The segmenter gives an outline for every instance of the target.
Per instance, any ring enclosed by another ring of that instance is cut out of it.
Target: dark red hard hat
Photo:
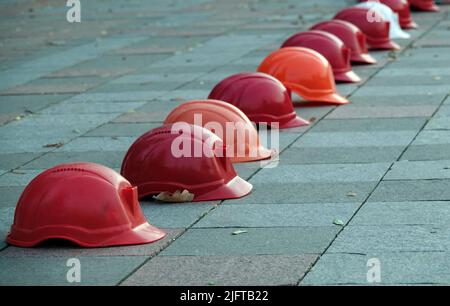
[[[134,142],[129,149],[123,161],[121,171],[122,175],[138,187],[139,198],[151,195],[156,195],[162,192],[174,192],[178,190],[187,190],[194,195],[194,202],[198,201],[219,200],[243,197],[251,192],[252,185],[241,178],[237,175],[229,158],[223,157],[225,148],[221,139],[210,131],[200,126],[196,126],[181,122],[170,125],[165,125],[145,133]]]
[[[317,51],[325,57],[332,66],[335,81],[340,82],[349,82],[353,83],[361,81],[360,77],[356,75],[352,69],[350,61],[351,51],[338,37],[328,32],[317,30],[311,30],[313,31],[302,32],[295,34],[289,38],[283,43],[282,48],[287,47],[305,47]]]
[[[440,8],[435,4],[434,0],[408,0],[412,8],[420,11],[435,12],[441,11],[440,10]]]
[[[271,126],[275,123],[279,123],[279,128],[289,128],[302,126],[310,124],[309,122],[297,116],[293,106],[290,94],[284,85],[279,81],[273,77],[264,73],[259,73],[249,72],[247,73],[239,73],[231,76],[221,81],[214,87],[209,96],[209,99],[221,100],[232,104],[245,113],[251,121],[258,123],[266,123]]]
[[[362,33],[360,29],[351,23],[341,20],[329,20],[327,21],[321,22],[313,26],[310,30],[319,30],[331,33],[340,38],[345,45],[351,50],[351,56],[350,58],[351,62],[365,64],[374,64],[378,61],[368,53],[366,42],[366,37],[364,33]]]
[[[410,6],[409,2],[406,0],[376,0],[381,3],[386,5],[392,9],[393,11],[399,15],[399,20],[401,28],[406,29],[414,29],[418,28],[418,26],[414,21],[411,15]],[[360,2],[372,1],[374,0],[360,0]]]
[[[373,49],[394,50],[400,49],[400,46],[391,40],[389,36],[390,23],[383,18],[377,11],[366,8],[358,7],[350,7],[342,10],[337,13],[334,18],[335,19],[347,21],[358,27],[366,36],[369,47]],[[369,21],[369,17],[374,19]]]
[[[32,180],[21,195],[16,208],[14,222],[7,238],[7,242],[14,245],[24,247],[31,247],[49,239],[65,239],[85,247],[99,247],[121,245],[143,244],[153,242],[164,237],[165,233],[147,222],[141,210],[138,200],[136,187],[132,186],[127,180],[113,170],[97,164],[89,163],[72,163],[57,166],[45,171]]]

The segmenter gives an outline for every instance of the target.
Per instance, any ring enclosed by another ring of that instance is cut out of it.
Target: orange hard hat
[[[316,51],[307,48],[299,47],[287,47],[275,51],[270,54],[265,59],[258,68],[258,72],[263,72],[273,76],[282,82],[288,88],[300,96],[308,101],[321,102],[325,102],[335,104],[347,104],[349,101],[337,93],[335,82],[331,65],[326,58]]]
[[[232,162],[247,162],[267,159],[272,156],[273,151],[266,148],[261,145],[258,133],[252,123],[244,113],[232,104],[218,100],[207,99],[203,100],[194,100],[184,103],[177,107],[169,114],[165,120],[164,124],[172,124],[178,122],[184,122],[195,125],[201,126],[211,131],[223,140],[225,146],[227,147],[226,154],[230,158]]]

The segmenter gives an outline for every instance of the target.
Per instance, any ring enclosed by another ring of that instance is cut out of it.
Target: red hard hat
[[[344,9],[337,13],[334,19],[343,20],[352,23],[360,29],[366,36],[369,46],[373,49],[398,50],[401,46],[390,40],[389,35],[390,23],[383,18],[377,11],[366,8],[358,7],[350,7]],[[369,16],[374,19],[375,20],[369,20]]]
[[[352,69],[350,61],[351,51],[338,37],[330,33],[318,30],[311,30],[313,31],[302,32],[295,34],[289,38],[283,43],[282,48],[287,47],[305,47],[317,51],[325,57],[332,66],[335,81],[342,82],[349,82],[353,83],[362,81],[360,78]]]
[[[138,187],[140,198],[151,195],[156,195],[163,192],[174,192],[178,190],[187,190],[194,195],[193,202],[239,198],[251,193],[252,185],[241,178],[237,175],[229,158],[223,156],[224,147],[221,139],[207,129],[185,123],[178,123],[173,125],[165,125],[145,133],[134,142],[129,149],[123,161],[121,171],[122,175]],[[218,154],[219,150],[223,154]]]
[[[14,245],[24,247],[31,247],[49,239],[65,239],[85,247],[103,247],[107,246],[141,244],[153,242],[164,237],[165,233],[147,222],[141,210],[137,196],[137,189],[130,184],[127,180],[113,170],[98,164],[88,163],[73,163],[60,165],[45,171],[32,180],[21,195],[16,208],[14,222],[7,238],[7,242]]]
[[[376,1],[386,5],[392,9],[393,11],[399,15],[399,20],[401,28],[406,29],[414,29],[418,28],[418,26],[413,20],[410,10],[410,5],[408,1],[406,0],[376,0]],[[360,0],[360,2],[372,1],[374,0]]]
[[[244,113],[232,104],[223,101],[210,99],[208,100],[194,100],[186,102],[173,109],[165,120],[165,124],[172,124],[178,122],[185,122],[191,124],[199,125],[211,130],[221,138],[227,148],[227,155],[233,163],[240,162],[246,162],[262,160],[271,158],[273,151],[267,149],[262,146],[259,138],[258,132],[249,119]],[[196,117],[200,117],[199,122],[196,122]]]
[[[258,67],[258,71],[271,75],[283,83],[289,90],[294,92],[306,100],[312,102],[322,102],[336,104],[346,104],[350,102],[344,97],[338,94],[331,66],[326,58],[318,52],[308,48],[298,47],[286,47],[275,51],[269,54]]]
[[[362,33],[360,29],[351,23],[341,20],[329,20],[317,24],[312,27],[311,30],[319,30],[331,33],[340,38],[345,45],[351,50],[351,56],[350,58],[351,62],[359,63],[364,64],[374,64],[378,61],[368,53],[368,50],[366,44],[366,37],[364,33]]]
[[[440,8],[435,4],[434,0],[408,0],[412,8],[417,10],[431,12],[436,12],[440,11]]]
[[[209,96],[209,99],[213,99],[225,101],[234,105],[246,114],[251,121],[258,123],[266,123],[271,126],[274,123],[279,123],[279,128],[289,128],[302,126],[310,124],[309,122],[297,116],[292,103],[289,92],[281,82],[269,75],[262,73],[255,73],[251,72],[235,74],[223,80],[214,87]]]

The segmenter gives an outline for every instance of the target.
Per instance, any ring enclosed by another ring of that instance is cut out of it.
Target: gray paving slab
[[[340,203],[286,204],[269,204],[265,205],[255,204],[229,204],[225,203],[214,210],[194,225],[194,228],[209,228],[232,227],[273,227],[306,226],[331,226],[336,219],[342,220],[345,224],[356,211],[359,207],[359,203]]]
[[[375,187],[377,183],[373,182],[339,183],[340,182],[328,183],[293,183],[277,184],[261,183],[253,183],[253,189],[251,194],[241,199],[226,201],[232,203],[273,204],[325,203],[358,202],[362,202]]]
[[[450,199],[450,192],[449,188],[450,184],[450,180],[400,180],[396,181],[382,181],[378,187],[373,193],[369,199],[371,201],[387,202],[406,201],[445,201]]]
[[[438,105],[420,105],[409,106],[405,105],[399,106],[385,106],[381,108],[380,107],[372,106],[345,105],[338,108],[326,118],[331,119],[342,119],[365,118],[391,118],[414,117],[431,117],[438,107]]]
[[[122,283],[122,285],[132,286],[139,285],[162,285],[171,286],[175,285],[184,286],[207,286],[215,285],[219,286],[244,285],[251,285],[255,286],[268,285],[296,285],[299,280],[313,263],[317,257],[317,255],[269,255],[247,256],[203,256],[199,257],[185,256],[160,256],[152,259]],[[182,275],[179,271],[183,271]]]
[[[126,152],[130,146],[136,138],[134,137],[80,137],[67,144],[62,147],[54,151],[59,152],[88,152],[95,151],[106,152],[113,151]]]
[[[367,254],[373,252],[416,252],[449,251],[450,243],[447,238],[450,231],[450,228],[431,225],[381,225],[379,226],[346,226],[327,251],[328,253],[360,253]]]
[[[122,256],[118,257],[111,256],[109,257],[79,257],[81,269],[80,271],[81,279],[81,283],[69,283],[67,280],[67,274],[70,268],[66,266],[68,258],[55,257],[33,258],[16,258],[18,257],[2,258],[0,261],[0,284],[5,285],[105,285],[115,285],[132,272],[148,258],[146,257],[131,256],[133,257]]]
[[[108,257],[112,256],[121,257],[138,257],[143,256],[150,257],[154,256],[167,246],[172,241],[183,233],[184,229],[163,229],[167,234],[164,238],[153,243],[133,246],[121,246],[105,248],[82,248],[65,241],[47,241],[36,247],[32,248],[24,248],[9,246],[0,253],[0,262],[5,258],[39,258],[58,257],[75,258],[79,256],[88,258],[89,257]]]
[[[191,229],[165,249],[160,255],[165,256],[181,256],[179,255],[202,256],[239,255],[288,255],[309,254],[322,253],[340,229],[336,227],[328,226],[330,227],[297,227],[275,228],[235,228],[213,229]],[[232,233],[238,230],[245,230],[248,232],[234,236]]]
[[[15,207],[18,200],[24,188],[23,186],[0,186],[1,197],[0,198],[0,207]]]
[[[91,102],[87,103],[62,103],[45,109],[41,113],[48,114],[53,114],[57,115],[62,114],[91,114],[114,113],[118,115],[124,112],[132,111],[133,110],[144,105],[147,102],[126,102],[120,103],[96,102],[94,103]]]
[[[422,131],[417,137],[412,144],[415,145],[427,145],[446,144],[450,144],[450,131],[444,130],[425,130],[427,131]]]
[[[11,172],[9,172],[1,176],[0,177],[0,186],[25,186],[36,176],[44,170],[41,169],[39,170],[18,170]]]
[[[17,154],[0,154],[0,169],[14,169],[26,163],[31,161],[36,158],[40,156],[40,154],[38,153],[21,153]]]
[[[348,285],[354,284],[363,285],[378,285],[375,283],[368,283],[367,278],[368,269],[367,262],[372,258],[378,258],[380,262],[381,285],[424,285],[439,284],[444,285],[448,284],[449,253],[445,252],[408,252],[394,253],[372,252],[368,254],[327,254],[323,255],[311,271],[306,276],[303,280],[300,285],[339,285],[343,284]]]
[[[314,133],[317,132],[368,132],[389,131],[420,130],[426,123],[427,119],[422,117],[416,118],[395,118],[359,119],[330,120],[327,119],[319,121],[310,132]]]
[[[450,145],[446,144],[438,144],[436,145],[413,145],[408,148],[402,157],[402,160],[423,160],[421,161],[430,160],[443,160],[447,159],[450,153]]]
[[[369,202],[364,204],[352,220],[350,225],[368,225],[372,226],[391,225],[432,225],[442,227],[447,226],[450,222],[450,207],[446,201],[412,201],[410,202]]]
[[[409,180],[442,179],[450,179],[450,160],[441,160],[439,161],[402,161],[395,163],[386,175],[384,179],[387,180]]]
[[[251,180],[252,183],[262,184],[277,183],[322,183],[339,182],[343,183],[356,182],[368,182],[379,181],[392,164],[388,163],[374,163],[372,164],[347,164],[305,165],[283,165],[270,169],[263,169],[256,174]]]
[[[364,147],[407,146],[414,138],[419,131],[403,131],[357,132],[332,132],[308,133],[295,142],[293,146],[302,148],[305,147]]]
[[[110,137],[114,136],[119,137],[135,137],[139,136],[152,129],[161,125],[157,123],[108,123],[101,126],[85,134],[85,136],[94,137]]]
[[[351,164],[356,163],[369,163],[392,162],[397,160],[405,149],[403,146],[390,146],[376,147],[372,146],[364,147],[300,147],[294,146],[282,153],[279,158],[281,164],[336,164],[347,163]]]

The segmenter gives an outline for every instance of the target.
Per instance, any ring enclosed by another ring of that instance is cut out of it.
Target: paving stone
[[[387,180],[412,180],[435,179],[450,179],[450,160],[443,160],[441,161],[402,161],[395,163],[386,175],[384,179]]]
[[[139,107],[143,106],[146,102],[137,102],[115,103],[106,103],[108,102],[94,103],[90,102],[91,103],[62,103],[48,108],[42,111],[42,113],[47,114],[53,114],[57,115],[62,114],[94,114],[111,113],[122,114],[120,113],[131,111]]]
[[[86,152],[97,151],[104,152],[117,151],[126,152],[130,146],[135,140],[135,137],[80,137],[67,144],[60,148],[59,148],[54,152]]]
[[[349,105],[345,105],[338,108],[326,118],[329,119],[342,119],[365,118],[391,118],[414,117],[431,117],[439,105],[408,106],[383,106],[382,108],[373,106],[363,106]]]
[[[152,201],[141,201],[141,207],[148,220],[154,225],[161,228],[188,228],[217,205],[218,205],[219,201],[214,201],[201,203],[195,202],[197,203],[156,203]]]
[[[21,167],[20,170],[25,169],[45,169],[50,168],[59,164],[66,163],[81,161],[97,163],[104,165],[111,168],[120,168],[125,154],[125,152],[119,151],[110,151],[106,154],[101,151],[90,151],[86,152],[52,152],[48,153],[37,159]]]
[[[295,142],[293,146],[302,148],[307,147],[369,147],[402,146],[406,146],[411,143],[411,142],[418,133],[415,131],[382,131],[378,132],[334,132],[308,133]]]
[[[385,76],[372,78],[369,82],[370,86],[408,86],[415,85],[419,86],[424,85],[431,86],[444,85],[450,83],[450,75],[438,76],[440,75],[431,75],[427,76],[410,76],[407,78],[402,78],[394,76],[392,77]],[[409,63],[402,63],[402,65],[406,66],[410,65]],[[412,65],[416,65],[416,62],[411,64]]]
[[[416,95],[405,94],[392,97],[381,96],[361,95],[357,96],[353,95],[351,98],[352,105],[357,106],[362,106],[366,107],[371,106],[383,106],[383,108],[386,106],[392,107],[393,106],[408,106],[433,105],[439,105],[446,96],[443,94],[436,94],[432,93],[434,94]]]
[[[367,119],[332,120],[325,119],[317,123],[311,131],[312,133],[319,132],[369,132],[388,131],[419,130],[426,124],[426,118],[422,118],[397,118],[393,119],[389,118]]]
[[[266,285],[295,285],[317,258],[316,255],[261,255],[257,256],[204,256],[200,257],[184,256],[158,256],[147,263],[123,282],[122,285],[163,285],[195,286],[220,285],[224,286],[249,285],[257,286]],[[183,271],[182,275],[179,271]]]
[[[370,201],[379,202],[415,201],[445,201],[450,199],[450,180],[399,180],[397,181],[382,181],[378,187],[373,193],[369,199]]]
[[[136,70],[132,68],[120,67],[94,67],[96,68],[89,67],[85,67],[71,66],[73,67],[66,68],[55,72],[46,77],[55,78],[62,78],[67,77],[65,78],[82,77],[100,77],[104,78],[115,77],[130,73]]]
[[[428,123],[425,127],[425,130],[450,130],[450,121],[448,117],[433,117]]]
[[[447,202],[435,201],[412,201],[410,202],[369,202],[364,204],[360,209],[355,217],[351,220],[351,225],[371,225],[375,226],[388,225],[432,225],[442,227],[447,226],[450,222],[450,207]]]
[[[367,274],[368,270],[367,263],[369,259],[376,258],[380,259],[381,285],[415,285],[448,284],[448,278],[449,254],[446,252],[410,252],[392,253],[372,252],[369,254],[327,254],[323,255],[311,271],[302,281],[300,285],[334,285],[349,284],[372,285],[367,280]]]
[[[128,91],[130,92],[96,93],[86,93],[77,95],[65,101],[66,103],[93,102],[122,102],[145,101],[150,101],[158,97],[162,96],[165,92],[155,91]]]
[[[44,258],[3,258],[0,262],[0,284],[5,285],[73,285],[67,281],[66,276],[70,268],[66,266],[68,258],[52,257]],[[146,261],[147,257],[127,256],[123,256],[117,257],[112,256],[108,257],[76,257],[80,260],[81,268],[81,282],[77,285],[114,285],[118,283],[130,273]]]
[[[5,207],[15,207],[18,200],[24,188],[23,186],[0,186],[1,197],[0,198],[0,207],[4,208]]]
[[[285,165],[270,169],[263,169],[256,174],[251,180],[252,183],[264,184],[275,183],[308,183],[353,182],[368,182],[379,181],[392,164],[388,163],[375,163],[373,164],[351,164],[303,165]]]
[[[401,159],[404,160],[443,160],[447,159],[450,154],[450,145],[442,144],[438,145],[413,145],[409,147],[404,154]]]
[[[0,186],[25,186],[36,176],[41,172],[44,170],[17,170],[13,172],[9,172],[1,176],[0,177]]]
[[[74,84],[68,82],[68,83],[64,85],[38,84],[29,84],[18,86],[8,90],[1,92],[2,95],[30,95],[37,94],[35,95],[46,94],[66,94],[79,93],[84,92],[92,88],[98,84],[90,84],[86,83]]]
[[[307,253],[322,253],[338,232],[338,228],[330,226],[331,227],[297,227],[275,228],[236,228],[214,229],[190,229],[160,254],[166,256],[178,256],[182,255],[201,256],[242,255],[295,255]],[[238,230],[247,230],[247,233],[236,235],[231,234]]]
[[[167,234],[164,238],[155,242],[148,244],[125,246],[119,246],[104,248],[83,248],[66,241],[60,240],[47,241],[33,248],[24,248],[9,246],[0,253],[0,262],[5,258],[36,258],[59,257],[76,258],[80,256],[85,258],[94,257],[103,257],[107,258],[113,256],[138,257],[142,256],[151,257],[157,254],[171,243],[175,239],[181,235],[184,231],[183,229],[163,229]]]
[[[289,164],[318,164],[367,163],[392,162],[397,160],[403,152],[405,148],[401,146],[384,146],[382,147],[302,147],[292,147],[285,151],[280,155],[279,160],[282,165]]]
[[[393,225],[389,226],[384,225],[380,226],[346,226],[327,251],[328,253],[360,253],[367,254],[371,252],[419,252],[448,251],[450,246],[447,238],[450,231],[449,227],[443,227],[427,225]]]
[[[0,169],[14,169],[40,156],[40,154],[38,153],[20,153],[18,154],[0,154]]]
[[[20,114],[31,111],[32,112],[36,112],[48,106],[61,101],[68,99],[71,95],[22,95],[18,96],[15,95],[11,96],[0,96],[0,113],[11,113]]]
[[[308,204],[274,204],[270,205],[248,204],[225,204],[218,207],[193,226],[197,228],[239,227],[277,227],[300,226],[328,226],[333,225],[334,220],[339,219],[346,223],[357,209],[360,204],[354,203],[319,203]]]
[[[161,125],[157,123],[108,123],[101,126],[85,134],[85,136],[94,137],[106,137],[110,136],[123,137],[136,137],[141,135],[150,130]]]
[[[358,90],[355,96],[362,95],[384,96],[388,96],[394,97],[398,95],[407,94],[449,94],[449,89],[447,85],[427,85],[405,86],[399,86],[401,85],[395,87],[395,91],[389,86],[385,87],[381,86],[365,86]]]
[[[375,187],[377,183],[375,182],[335,183],[304,183],[300,184],[296,183],[274,184],[266,183],[253,183],[253,189],[251,194],[243,198],[235,200],[228,200],[227,203],[237,203],[268,204],[286,204],[309,203],[330,203],[353,202],[362,202]]]
[[[412,145],[427,145],[446,144],[450,144],[450,131],[444,130],[427,130],[421,132],[414,141]]]

